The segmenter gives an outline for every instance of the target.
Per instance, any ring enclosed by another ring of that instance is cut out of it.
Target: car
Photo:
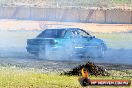
[[[36,38],[32,39],[27,39],[27,48],[26,46],[27,52],[28,52],[37,56],[40,58],[46,59],[51,58],[79,58],[85,58],[92,57],[101,58],[103,57],[105,52],[107,49],[107,47],[104,41],[89,34],[89,33],[82,29],[78,28],[61,28],[59,29],[46,29],[41,32]]]

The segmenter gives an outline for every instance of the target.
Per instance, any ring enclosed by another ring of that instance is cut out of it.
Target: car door
[[[76,42],[75,43],[81,47],[79,48],[83,47],[81,48],[85,48],[85,46],[87,46],[90,40],[91,35],[89,34],[85,31],[80,29],[81,30],[76,30],[78,34],[76,38]]]
[[[70,50],[71,49],[76,53],[77,52],[78,53],[86,51],[85,50],[85,46],[88,41],[87,37],[85,36],[88,35],[88,34],[82,31],[81,30],[82,33],[79,32],[81,31],[77,30],[69,30],[66,35],[67,36],[69,37],[67,37],[69,41],[67,44]]]
[[[70,55],[79,55],[79,56],[85,53],[86,52],[86,48],[85,45],[86,45],[88,41],[88,37],[87,39],[88,34],[82,31],[81,30],[82,33],[79,32],[81,31],[75,30],[67,30],[67,31],[64,38],[65,41],[63,42],[65,45],[65,49],[69,56]]]

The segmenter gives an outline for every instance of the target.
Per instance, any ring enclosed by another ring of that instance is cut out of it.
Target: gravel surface
[[[47,73],[52,72],[61,72],[68,71],[77,66],[86,63],[86,62],[70,61],[59,61],[47,60],[43,60],[32,58],[20,58],[22,59],[18,58],[0,58],[0,65],[4,67],[12,67],[16,66],[14,67],[25,68],[30,68],[37,69],[41,69],[41,71],[45,73],[49,72]],[[132,65],[118,64],[102,63],[94,63],[97,64],[99,66],[101,66],[106,69],[109,70],[127,70],[132,69]]]
[[[59,72],[68,71],[75,67],[79,65],[85,64],[88,60],[88,59],[84,61],[84,60],[80,62],[78,61],[65,61],[45,60],[39,59],[28,53],[22,48],[14,48],[12,49],[2,50],[1,48],[0,52],[1,50],[0,55],[0,66],[6,67],[13,66],[13,67],[28,68],[39,69],[43,72],[45,73],[50,72]],[[111,50],[112,53],[113,51],[113,54],[111,54],[112,55],[107,57],[103,58],[90,58],[90,61],[94,61],[95,63],[96,64],[103,67],[104,68],[108,70],[127,70],[131,69],[132,71],[132,66],[130,58],[131,58],[131,54],[130,57],[125,58],[125,55],[121,57],[122,58],[115,59],[117,58],[117,56],[124,54],[122,53],[126,54],[131,52],[131,51],[124,53],[124,52],[118,54],[116,50]],[[125,62],[125,60],[131,64],[119,64],[119,63],[117,64],[116,62],[121,61],[121,62]],[[110,55],[110,51],[107,52],[108,54],[109,52],[109,56]],[[114,60],[116,59],[117,60],[117,61]]]

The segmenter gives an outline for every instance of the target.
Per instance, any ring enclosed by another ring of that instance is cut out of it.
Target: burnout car
[[[28,52],[37,56],[40,58],[44,58],[46,59],[50,57],[55,58],[64,58],[77,57],[81,58],[94,57],[103,57],[105,52],[107,48],[106,45],[103,40],[96,38],[94,38],[96,37],[89,34],[89,33],[82,29],[78,28],[64,28],[60,29],[47,29],[41,32],[36,38],[32,39],[28,39],[27,42],[27,46],[26,48]]]

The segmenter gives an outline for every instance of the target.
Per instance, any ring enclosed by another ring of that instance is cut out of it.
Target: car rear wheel
[[[46,59],[45,51],[44,50],[40,50],[38,54],[38,58],[41,59]]]
[[[47,54],[45,46],[40,46],[38,54],[38,58],[41,59],[48,59],[47,56]]]

